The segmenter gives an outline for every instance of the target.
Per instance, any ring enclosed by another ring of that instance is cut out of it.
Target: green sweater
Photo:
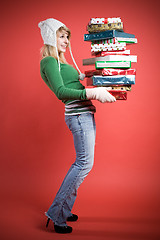
[[[79,75],[76,69],[74,69],[71,65],[65,64],[60,64],[61,69],[59,73],[59,70],[58,61],[54,58],[50,56],[47,57],[41,60],[40,65],[40,71],[42,79],[43,79],[48,86],[54,93],[57,97],[59,99],[66,104],[74,100],[86,100],[86,92],[85,88],[80,82],[78,78]]]

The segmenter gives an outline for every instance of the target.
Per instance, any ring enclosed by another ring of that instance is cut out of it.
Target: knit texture
[[[38,25],[38,26],[41,30],[41,35],[44,42],[44,44],[51,45],[49,46],[54,46],[56,49],[57,56],[58,60],[59,70],[60,72],[60,63],[58,51],[57,46],[57,37],[56,32],[59,28],[63,26],[66,27],[63,23],[55,19],[51,18],[45,20],[40,22]],[[80,75],[79,74],[79,79],[82,80],[84,80],[85,76],[85,74],[82,74],[76,63],[76,62],[73,56],[70,44],[69,42],[69,50],[73,61]]]
[[[65,26],[63,23],[55,19],[51,18],[40,22],[38,25],[38,26],[41,30],[41,35],[44,42],[44,44],[45,44],[56,47],[57,46],[56,41],[56,32],[60,27]]]

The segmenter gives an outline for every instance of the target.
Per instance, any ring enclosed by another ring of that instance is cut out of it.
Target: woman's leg
[[[94,115],[89,113],[84,114],[71,116],[66,116],[65,120],[67,125],[73,134],[74,144],[76,152],[76,159],[69,170],[51,206],[46,214],[46,215],[52,219],[55,224],[61,226],[65,226],[67,218],[71,214],[71,210],[75,201],[77,194],[77,190],[80,185],[88,174],[92,168],[94,160],[95,133],[96,130],[95,125]]]

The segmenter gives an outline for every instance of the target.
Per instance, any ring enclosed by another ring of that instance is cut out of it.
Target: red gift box
[[[92,77],[94,75],[102,75],[102,71],[104,70],[100,69],[98,70],[94,69],[96,70],[91,70],[85,71],[86,78],[87,77]]]
[[[114,75],[136,75],[136,70],[134,69],[129,69],[125,70],[121,69],[108,69],[104,68],[102,71],[102,75],[105,76],[111,75],[109,76]]]
[[[126,91],[114,90],[108,90],[109,93],[113,95],[116,99],[117,100],[127,100],[127,92]]]

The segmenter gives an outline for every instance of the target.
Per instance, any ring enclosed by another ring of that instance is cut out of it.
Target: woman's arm
[[[41,71],[42,69],[42,72],[45,76],[46,77],[45,81],[47,84],[55,94],[56,95],[58,99],[63,100],[78,99],[82,99],[80,100],[86,99],[86,91],[85,89],[81,90],[66,88],[64,85],[63,80],[59,71],[58,65],[56,59],[52,57],[48,57],[42,61],[44,61]]]

